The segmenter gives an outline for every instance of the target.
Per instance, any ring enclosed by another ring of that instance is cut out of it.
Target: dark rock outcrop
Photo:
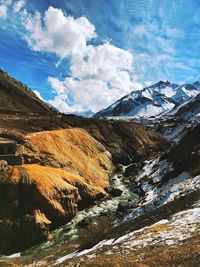
[[[110,187],[106,188],[105,187],[105,191],[109,194],[114,197],[120,196],[123,192],[123,191],[118,188]]]
[[[187,132],[187,134],[181,139],[180,143],[173,147],[166,155],[167,159],[174,162],[175,168],[175,169],[189,172],[190,173],[194,176],[199,175],[200,173],[200,124],[197,125],[197,126]]]

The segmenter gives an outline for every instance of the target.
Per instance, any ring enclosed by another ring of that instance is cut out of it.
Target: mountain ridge
[[[180,85],[172,83],[168,81],[160,81],[153,85],[143,88],[145,89],[133,91],[115,102],[107,108],[101,110],[94,115],[95,118],[106,117],[125,116],[138,118],[157,117],[162,115],[182,104],[187,101],[196,96],[200,93],[198,85],[198,82],[191,84],[186,84]]]
[[[56,110],[48,104],[37,97],[37,95],[29,88],[23,83],[15,79],[10,76],[4,71],[0,69],[0,112],[3,113],[7,112],[10,113],[36,113],[41,114],[52,113],[56,112]]]

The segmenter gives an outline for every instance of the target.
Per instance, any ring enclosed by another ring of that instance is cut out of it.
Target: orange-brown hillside
[[[32,164],[13,167],[6,165],[4,161],[4,167],[0,172],[0,200],[1,204],[0,209],[0,249],[1,253],[8,253],[23,249],[31,245],[33,245],[44,240],[49,236],[50,230],[64,223],[72,217],[77,211],[78,204],[81,200],[85,202],[95,200],[99,195],[103,196],[105,193],[102,186],[95,186],[95,182],[93,185],[87,183],[85,179],[82,177],[60,169]],[[105,180],[105,185],[108,184]]]
[[[72,217],[77,211],[79,206],[84,207],[92,203],[97,199],[106,195],[104,188],[109,187],[109,177],[113,170],[113,167],[110,153],[97,141],[84,130],[73,128],[68,129],[49,131],[35,133],[25,137],[25,143],[23,140],[23,136],[19,137],[22,142],[18,146],[17,153],[24,153],[25,165],[12,167],[7,165],[5,161],[0,162],[0,234],[1,238],[0,243],[0,251],[4,253],[17,251],[40,242],[48,237],[50,230],[64,223]]]
[[[28,148],[26,147],[23,151],[29,155],[27,162],[29,161],[31,156],[37,159],[39,163],[43,165],[56,167],[61,168],[75,174],[79,175],[84,178],[84,181],[91,185],[99,186],[103,188],[109,185],[109,176],[113,169],[110,153],[105,149],[105,147],[88,134],[85,130],[81,129],[74,128],[72,129],[68,129],[49,131],[37,133],[29,135],[27,140]]]
[[[66,189],[67,192],[72,191],[72,195],[77,194],[77,201],[95,198],[99,193],[105,194],[103,188],[109,184],[106,180],[104,186],[100,185],[96,185],[95,183],[87,183],[85,178],[67,171],[61,169],[43,166],[35,164],[25,164],[27,165],[22,165],[21,169],[25,171],[30,179],[34,181],[41,195],[47,196],[52,202],[56,199],[55,190],[59,190]],[[62,216],[67,216],[67,212],[64,208]],[[58,208],[58,205],[54,206]],[[76,208],[73,209],[76,211]]]

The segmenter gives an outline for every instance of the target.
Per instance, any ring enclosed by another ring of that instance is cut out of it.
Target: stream
[[[112,187],[120,189],[123,193],[119,196],[115,197],[110,196],[102,200],[97,201],[96,204],[83,210],[78,212],[74,218],[68,223],[57,229],[52,232],[50,238],[46,241],[40,244],[30,248],[23,252],[22,251],[22,255],[32,255],[40,251],[47,251],[52,249],[56,247],[59,247],[72,241],[78,239],[78,235],[81,228],[77,225],[85,219],[89,219],[90,220],[94,218],[98,219],[98,217],[102,219],[102,215],[108,216],[113,215],[114,219],[113,220],[113,226],[117,220],[117,216],[115,216],[119,204],[123,204],[136,205],[139,199],[138,195],[132,192],[127,184],[127,179],[123,175],[126,169],[126,165],[121,168],[121,171],[113,175],[110,179],[110,183]]]

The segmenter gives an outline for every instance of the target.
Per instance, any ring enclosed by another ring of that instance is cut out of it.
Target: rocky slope
[[[74,239],[61,239],[69,225],[54,234],[56,242],[44,243],[39,247],[21,254],[9,260],[5,258],[2,260],[9,262],[29,266],[33,266],[33,259],[36,266],[81,266],[99,266],[97,267],[118,266],[122,267],[129,266],[175,266],[194,267],[199,266],[200,260],[199,255],[200,241],[199,243],[200,219],[200,185],[199,150],[200,146],[199,139],[199,125],[191,130],[181,139],[180,143],[176,145],[162,155],[136,164],[135,163],[124,168],[124,173],[119,177],[115,177],[115,181],[120,178],[129,189],[139,193],[139,201],[132,205],[128,205],[130,196],[129,194],[126,203],[127,207],[119,205],[112,215],[112,206],[108,201],[104,204],[111,207],[106,215],[96,213],[96,218],[94,211],[99,209],[103,203],[95,206],[93,210],[93,214],[88,210],[89,217],[85,217],[83,222],[78,221],[78,236]],[[35,251],[41,251],[36,257]],[[52,248],[49,244],[53,244]]]
[[[98,117],[112,117],[119,116],[139,118],[144,118],[155,117],[163,115],[170,111],[176,107],[189,100],[193,97],[199,94],[199,88],[196,83],[192,84],[194,85],[186,84],[180,86],[169,82],[160,81],[154,85],[147,87],[142,90],[138,91],[134,91],[120,99],[110,106],[100,111],[93,116]]]
[[[24,153],[25,163],[38,163],[36,164],[27,164],[17,167],[10,167],[2,168],[0,183],[1,194],[0,194],[2,206],[0,212],[1,228],[1,232],[4,237],[1,241],[0,246],[0,252],[6,252],[18,250],[41,241],[48,237],[50,229],[57,227],[65,222],[77,212],[77,206],[82,207],[87,206],[96,200],[103,197],[107,194],[104,188],[109,188],[109,177],[113,169],[110,153],[103,146],[89,135],[86,131],[79,129],[68,129],[48,132],[43,132],[25,137],[25,143],[18,146],[18,153]],[[23,239],[19,238],[23,230]],[[30,232],[35,233],[30,237]]]
[[[58,173],[53,169],[46,169],[45,167],[30,165],[32,166],[13,167],[7,166],[6,170],[1,171],[0,190],[1,207],[0,210],[0,237],[1,235],[0,249],[1,253],[6,253],[27,248],[27,246],[33,245],[46,239],[49,235],[50,227],[52,223],[59,225],[59,219],[66,219],[74,215],[77,210],[76,204],[77,204],[79,195],[77,188],[71,185],[67,181],[68,177],[72,179],[75,177],[68,173]]]
[[[199,163],[200,157],[200,152],[199,154],[200,148],[200,142],[199,138],[200,134],[200,124],[199,124],[187,132],[178,144],[171,149],[170,153],[167,154],[167,158],[172,161],[175,162],[175,165],[178,170],[180,169],[190,173],[192,176],[199,175],[200,173],[200,161]]]
[[[180,106],[174,114],[174,116],[181,118],[185,120],[198,120],[200,115],[200,94],[197,95],[197,96],[193,98],[189,101]]]
[[[128,164],[133,161],[137,162],[150,156],[155,155],[165,150],[169,147],[170,143],[159,134],[155,133],[155,132],[144,127],[143,126],[133,122],[119,121],[91,119],[87,119],[79,117],[71,116],[63,116],[61,119],[73,127],[77,126],[85,129],[97,140],[105,146],[112,155],[114,164],[118,164],[116,163]]]
[[[89,135],[84,129],[72,128],[70,129],[66,129],[40,132],[29,135],[25,137],[25,144],[17,151],[24,154],[25,163],[34,163],[36,162],[42,165],[55,167],[56,168],[61,168],[70,172],[84,177],[85,181],[91,184],[102,187],[108,186],[109,175],[112,171],[112,163],[111,154],[106,150],[104,146]]]
[[[114,163],[123,163],[127,164],[134,160],[136,161],[140,159],[145,158],[152,154],[160,153],[160,151],[164,151],[170,144],[161,135],[138,124],[133,122],[129,123],[124,121],[113,121],[94,119],[89,119],[73,115],[58,114],[51,116],[39,116],[31,115],[33,116],[17,115],[16,117],[12,115],[4,114],[2,118],[0,113],[0,128],[2,133],[7,137],[11,136],[13,138],[29,134],[29,133],[40,132],[46,130],[51,131],[49,130],[72,128],[78,127],[84,129],[94,138],[104,145],[108,151],[112,154]],[[19,142],[23,142],[23,139]]]
[[[47,104],[42,101],[24,84],[16,80],[11,77],[5,72],[2,70],[0,70],[0,112],[7,113],[5,112],[12,113],[18,112],[21,113],[37,113],[41,114],[50,113],[54,111],[53,108],[49,107]]]

